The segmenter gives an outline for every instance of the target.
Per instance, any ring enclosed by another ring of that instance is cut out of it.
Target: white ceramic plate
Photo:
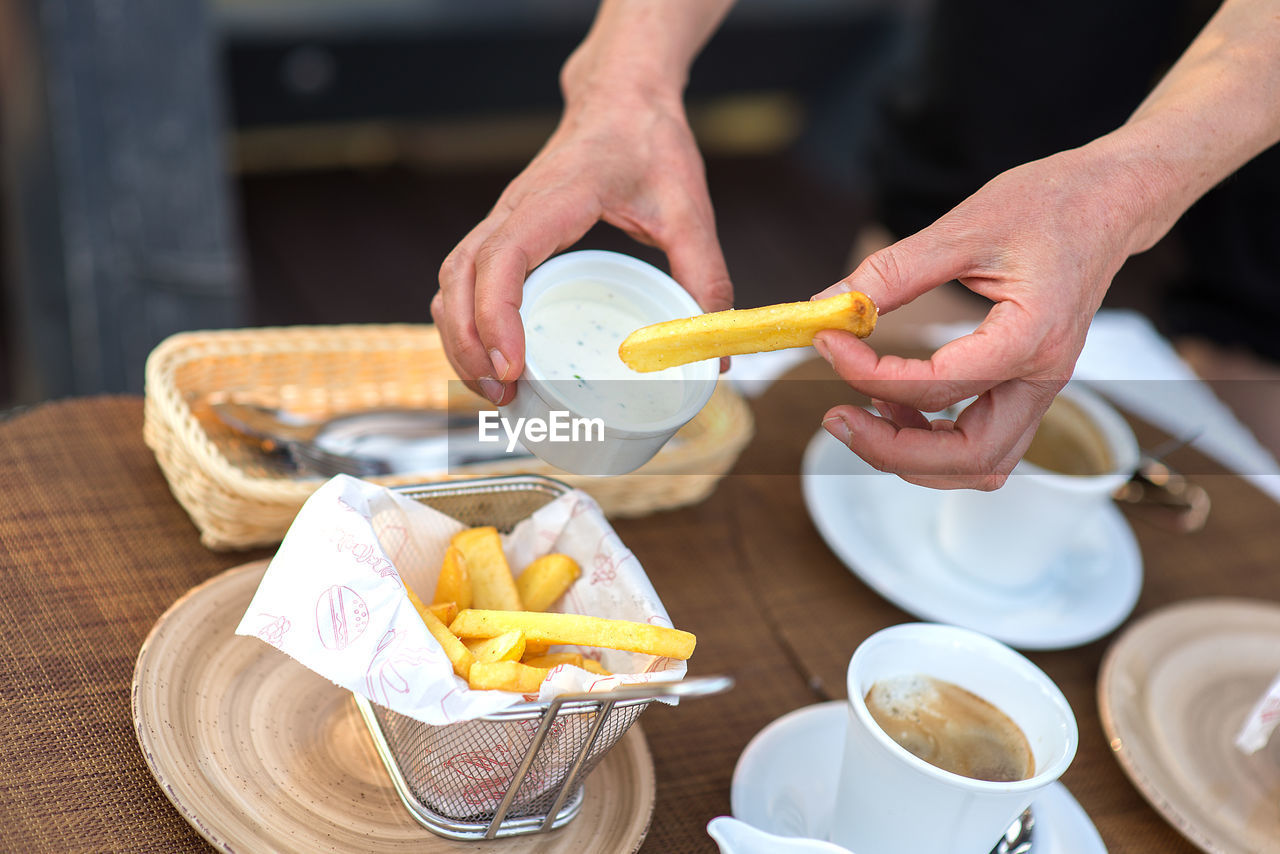
[[[1108,634],[1132,612],[1142,586],[1142,558],[1131,529],[1118,509],[1110,503],[1082,528],[1074,542],[1055,562],[1046,579],[1028,590],[1008,592],[985,587],[955,571],[937,545],[935,520],[943,493],[876,471],[821,429],[808,444],[802,465],[802,485],[808,511],[824,541],[855,575],[892,603],[922,619],[967,627],[1026,650],[1071,648]]]
[[[731,785],[731,806],[734,817],[777,835],[825,839],[830,827],[848,712],[844,700],[803,707],[772,722],[754,737],[738,759]],[[1060,782],[1048,787],[1031,806],[1035,819],[1032,854],[1106,854],[1106,847],[1088,816]]]
[[[1266,747],[1251,756],[1238,751],[1233,742],[1247,715],[1280,670],[1280,603],[1217,598],[1184,602],[1152,612],[1130,626],[1108,651],[1099,674],[1098,701],[1103,726],[1121,766],[1155,809],[1199,848],[1217,854],[1273,854],[1280,851],[1280,740],[1274,736]]]

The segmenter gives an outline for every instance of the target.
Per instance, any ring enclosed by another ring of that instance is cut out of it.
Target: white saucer
[[[1136,603],[1142,584],[1142,561],[1134,535],[1120,511],[1110,503],[1080,530],[1071,547],[1056,560],[1046,580],[1025,591],[1007,592],[986,587],[955,572],[937,545],[934,521],[944,492],[907,483],[898,477],[876,471],[821,429],[808,444],[802,464],[802,484],[807,509],[824,541],[849,569],[879,594],[919,618],[974,629],[1020,649],[1060,649],[1082,645],[1103,636],[1124,621]]]
[[[752,739],[738,760],[731,783],[731,807],[733,816],[762,830],[780,835],[826,839],[832,815],[848,713],[845,701],[835,701],[803,707],[772,722]],[[1035,819],[1032,854],[1106,854],[1107,849],[1091,820],[1063,784],[1056,782],[1043,791],[1031,806]]]

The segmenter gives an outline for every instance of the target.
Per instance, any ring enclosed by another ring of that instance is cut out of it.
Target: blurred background
[[[427,322],[438,266],[452,246],[479,220],[552,130],[560,107],[557,69],[591,23],[592,0],[0,0],[0,86],[3,217],[0,246],[0,408],[68,395],[142,391],[144,358],[161,339],[179,330],[256,325],[400,321]],[[866,141],[873,132],[885,87],[921,36],[917,5],[870,0],[741,0],[695,64],[688,95],[692,122],[706,156],[720,232],[740,307],[808,296],[848,273],[849,256],[868,217]],[[1109,304],[1148,308],[1153,284],[1174,261],[1155,251],[1126,265]],[[626,250],[665,267],[662,256],[600,226],[581,245]]]

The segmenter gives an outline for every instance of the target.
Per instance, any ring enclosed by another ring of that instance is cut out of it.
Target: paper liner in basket
[[[425,599],[430,599],[450,537],[466,526],[442,513],[388,489],[341,474],[325,484],[307,500],[288,531],[235,632],[262,639],[333,682],[390,709],[434,726],[476,718],[524,701],[524,695],[498,691],[473,691],[453,673],[451,663],[407,598],[404,581]],[[503,536],[504,552],[515,574],[543,553],[560,552],[576,559],[583,573],[553,610],[671,626],[671,620],[636,557],[623,545],[592,498],[577,489],[546,504]],[[537,699],[546,701],[561,693],[607,690],[623,683],[682,680],[686,662],[635,653],[592,649],[581,651],[600,656],[602,665],[615,675],[604,677],[565,664],[552,670]]]

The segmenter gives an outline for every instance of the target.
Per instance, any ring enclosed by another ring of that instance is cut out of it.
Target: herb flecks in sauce
[[[624,338],[639,327],[668,318],[655,316],[596,282],[583,280],[559,286],[531,307],[527,321],[527,351],[542,376],[578,415],[604,418],[606,422],[640,426],[666,420],[680,409],[684,392],[682,368],[642,374],[625,367],[616,351]]]

